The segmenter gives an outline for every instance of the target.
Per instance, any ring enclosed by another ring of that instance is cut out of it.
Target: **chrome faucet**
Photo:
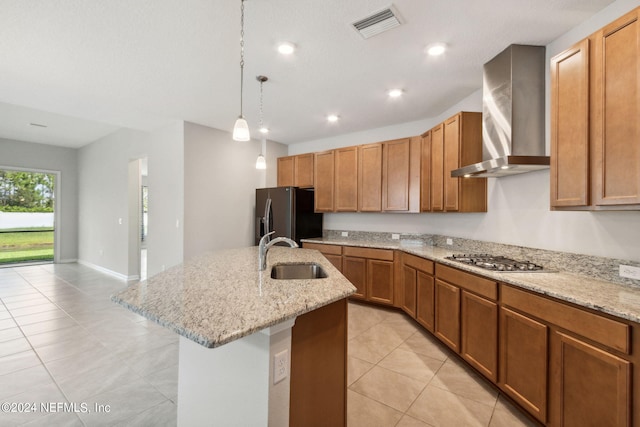
[[[284,242],[288,244],[292,248],[297,248],[299,247],[297,243],[291,239],[284,237],[277,237],[269,241],[269,236],[275,233],[275,231],[267,234],[262,237],[259,243],[259,259],[258,257],[259,270],[262,271],[266,269],[266,262],[268,250],[275,244],[280,242]]]

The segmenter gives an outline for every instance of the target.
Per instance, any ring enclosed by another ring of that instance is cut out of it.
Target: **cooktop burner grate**
[[[527,261],[522,261],[516,260],[502,256],[496,256],[488,254],[456,254],[445,258],[469,265],[471,265],[488,270],[502,272],[534,272],[543,270],[543,266]]]

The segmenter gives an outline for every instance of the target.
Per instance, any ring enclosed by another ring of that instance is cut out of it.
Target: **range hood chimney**
[[[545,46],[512,45],[484,65],[483,86],[483,161],[451,171],[451,177],[500,177],[549,168],[550,158],[545,153],[544,117],[545,87]]]

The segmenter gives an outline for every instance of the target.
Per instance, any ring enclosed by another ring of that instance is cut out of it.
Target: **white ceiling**
[[[259,73],[270,78],[264,85],[264,119],[271,132],[268,138],[287,144],[433,117],[481,87],[482,65],[511,43],[545,45],[605,7],[613,0],[394,0],[246,0],[245,5],[245,80],[244,113],[256,138],[259,118]],[[85,145],[121,127],[151,130],[176,118],[229,131],[239,113],[239,58],[240,0],[47,0],[0,0],[0,137],[72,147]],[[400,14],[403,25],[365,41],[349,24],[392,4]],[[445,42],[450,48],[444,56],[432,59],[423,53],[426,46],[433,42]],[[278,42],[287,40],[299,47],[292,57],[283,57],[275,51]],[[402,99],[389,101],[385,91],[398,86],[406,90]],[[337,124],[328,124],[324,117],[333,112],[342,118]],[[48,128],[34,127],[29,123],[46,124]]]

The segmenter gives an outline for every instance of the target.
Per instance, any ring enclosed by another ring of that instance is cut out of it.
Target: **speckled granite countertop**
[[[217,347],[347,297],[356,291],[354,286],[330,263],[316,250],[296,249],[274,246],[268,251],[266,271],[258,272],[258,247],[253,247],[207,253],[129,287],[112,297],[113,301],[206,347]],[[271,268],[274,264],[315,262],[321,265],[328,277],[323,279],[303,280],[275,280],[270,277]]]
[[[488,271],[480,268],[445,259],[445,257],[462,252],[458,250],[451,250],[426,244],[419,244],[414,241],[408,243],[387,241],[326,238],[304,239],[305,242],[399,250],[448,265],[522,288],[632,321],[640,323],[640,288],[613,283],[567,272],[504,273]],[[508,252],[500,255],[509,256]]]

